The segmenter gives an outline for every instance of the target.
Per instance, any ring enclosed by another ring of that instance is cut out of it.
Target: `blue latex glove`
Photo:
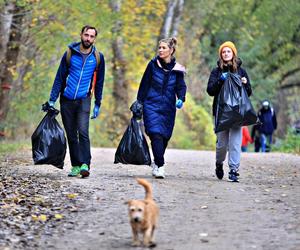
[[[94,119],[98,117],[100,112],[100,106],[96,105],[95,105],[93,110],[93,114],[91,118],[92,119]]]
[[[43,104],[42,105],[42,111],[47,112],[50,110],[55,110],[54,106],[55,104],[55,102],[53,101],[48,101]]]
[[[48,102],[50,107],[54,107],[55,103],[56,102],[52,101],[49,100]]]
[[[179,109],[181,109],[183,105],[183,101],[180,99],[179,98],[176,102],[176,107]]]
[[[226,80],[228,76],[228,72],[225,72],[221,74],[220,79],[221,81],[225,81]]]

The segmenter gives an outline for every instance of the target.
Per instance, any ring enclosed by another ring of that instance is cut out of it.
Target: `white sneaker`
[[[155,176],[155,178],[164,179],[165,177],[165,168],[166,167],[162,166],[158,168],[157,173]]]
[[[154,162],[151,164],[152,170],[152,175],[155,176],[158,174],[158,167]]]

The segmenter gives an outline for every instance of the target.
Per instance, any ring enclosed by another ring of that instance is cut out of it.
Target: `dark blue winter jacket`
[[[259,132],[266,135],[272,135],[274,131],[277,127],[277,121],[275,111],[270,107],[266,108],[268,109],[261,108],[258,113],[258,116],[262,124],[259,127]]]
[[[72,51],[69,68],[66,61],[67,52],[65,52],[63,56],[55,78],[54,82],[50,96],[50,100],[55,102],[60,94],[66,98],[72,100],[83,99],[90,95],[92,86],[94,72],[97,66],[97,61],[94,53],[95,47],[93,46],[91,51],[89,55],[84,59],[83,55],[80,52],[80,42],[69,44],[69,47]],[[99,52],[100,56],[100,64],[98,67],[97,75],[97,79],[95,87],[95,102],[99,107],[101,104],[103,87],[105,72],[105,62],[103,54]]]
[[[170,139],[173,131],[175,121],[176,109],[176,97],[184,102],[187,88],[184,79],[185,70],[183,66],[175,62],[175,58],[167,65],[163,68],[162,64],[156,56],[149,63],[143,76],[139,89],[137,99],[139,102],[143,103],[143,116],[146,134],[161,134],[165,139]]]

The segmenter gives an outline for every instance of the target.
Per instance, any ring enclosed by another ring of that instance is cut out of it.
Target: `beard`
[[[83,47],[83,48],[88,49],[93,45],[93,43],[85,41],[82,39],[81,38],[81,43]]]

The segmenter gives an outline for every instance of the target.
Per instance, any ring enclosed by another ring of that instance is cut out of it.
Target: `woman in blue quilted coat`
[[[185,68],[177,62],[174,56],[177,42],[176,38],[167,38],[159,41],[158,46],[158,55],[149,62],[143,76],[138,90],[137,101],[143,105],[143,116],[146,134],[150,137],[154,161],[152,164],[152,173],[155,178],[165,178],[164,159],[164,154],[169,141],[172,135],[175,121],[176,112],[176,108],[181,109],[185,100],[186,90],[187,88],[184,80]]]

